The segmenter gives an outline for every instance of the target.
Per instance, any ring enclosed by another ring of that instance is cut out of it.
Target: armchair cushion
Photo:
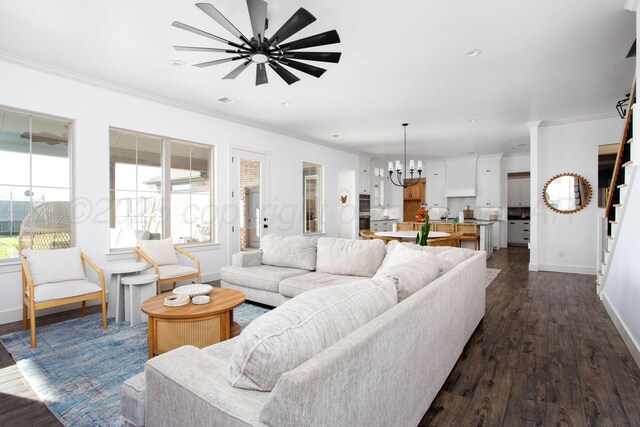
[[[153,260],[153,261],[160,266],[165,265],[175,265],[179,264],[175,249],[173,244],[171,238],[160,240],[139,240],[138,244],[141,250]]]
[[[86,275],[83,266],[80,248],[70,248],[66,249],[46,250],[24,250],[23,253],[27,260],[33,281],[34,286],[39,286],[44,284],[80,280],[86,280]]]
[[[163,280],[173,278],[178,278],[186,276],[189,276],[198,272],[197,268],[176,264],[174,265],[161,265],[158,267],[159,271],[159,276],[160,280]]]
[[[100,286],[85,279],[83,280],[72,280],[68,281],[42,284],[34,288],[34,302],[37,303],[54,300],[67,298],[99,292],[103,289]],[[29,288],[27,288],[27,296],[29,292]]]

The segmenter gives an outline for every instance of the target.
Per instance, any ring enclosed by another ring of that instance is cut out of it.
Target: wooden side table
[[[200,305],[190,304],[178,307],[170,307],[164,306],[164,299],[172,294],[168,292],[150,298],[143,303],[141,309],[148,317],[148,334],[149,358],[169,351],[184,345],[191,345],[201,348],[232,338],[240,333],[240,326],[233,319],[233,309],[245,302],[245,296],[242,292],[231,289],[214,288],[209,294],[211,301],[207,304]]]

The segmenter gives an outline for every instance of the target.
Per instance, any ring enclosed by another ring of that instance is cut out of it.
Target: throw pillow
[[[392,281],[384,277],[380,283],[368,278],[354,283],[321,288],[309,291],[295,297],[255,320],[241,332],[231,357],[228,378],[231,385],[238,388],[271,391],[282,375],[295,368],[390,308],[397,303],[396,289]]]
[[[75,248],[48,250],[23,250],[23,254],[27,259],[32,278],[35,286],[47,283],[55,283],[76,280],[86,280],[86,275],[83,267],[80,248]]]
[[[157,265],[175,265],[179,263],[171,237],[163,240],[141,240],[138,242],[140,249],[152,259]]]
[[[263,252],[262,259],[262,264],[283,267],[287,267],[313,271],[316,267],[317,237],[313,236],[302,236],[298,235],[292,236],[285,236],[274,234],[270,234],[263,237],[261,243],[261,248]]]
[[[389,256],[387,260],[374,276],[374,280],[379,280],[383,277],[387,276],[392,278],[396,285],[399,303],[426,286],[438,277],[440,268],[438,260],[434,255],[421,251],[414,250],[403,245],[398,245]]]
[[[334,274],[339,275],[349,275],[367,277],[372,277],[380,267],[386,254],[384,242],[380,239],[368,240],[358,240],[339,238],[329,238],[323,237],[318,240],[318,252],[316,270],[317,272]]]

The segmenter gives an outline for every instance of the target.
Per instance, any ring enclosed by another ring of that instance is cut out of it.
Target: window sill
[[[181,248],[184,249],[188,252],[195,252],[193,253],[201,252],[213,249],[218,250],[222,247],[221,243],[215,242],[217,243],[203,243],[185,244],[177,245]],[[135,257],[135,252],[132,247],[131,249],[124,249],[112,252],[106,253],[107,259],[109,261],[127,260]]]

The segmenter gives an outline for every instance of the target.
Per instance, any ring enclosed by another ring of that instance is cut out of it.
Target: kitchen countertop
[[[391,218],[387,219],[370,219],[371,222],[375,222],[377,221],[381,222],[388,221],[399,221],[399,219],[397,218]]]

